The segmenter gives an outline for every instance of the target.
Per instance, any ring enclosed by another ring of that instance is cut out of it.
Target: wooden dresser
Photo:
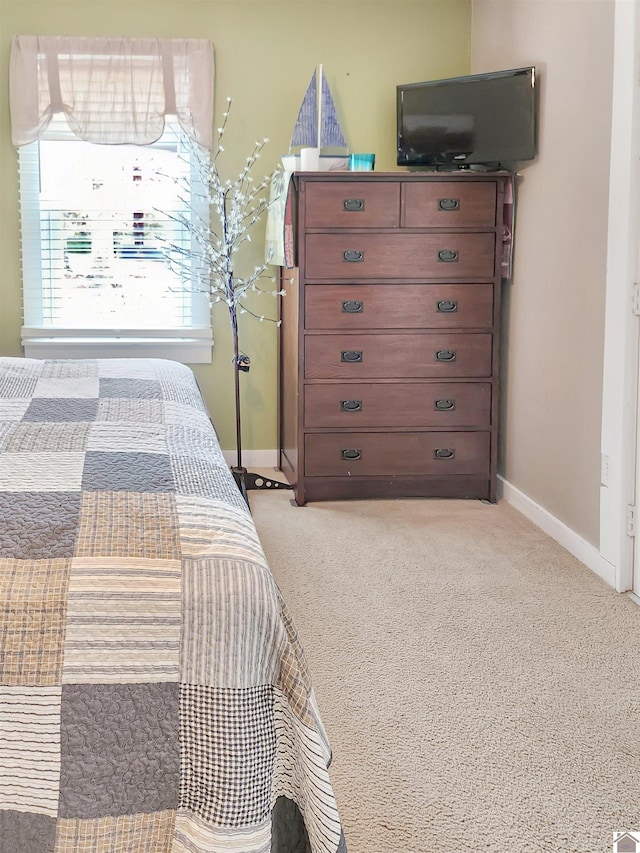
[[[281,299],[279,411],[280,467],[294,486],[295,502],[368,497],[431,496],[496,500],[496,480],[500,299],[504,191],[507,177],[497,173],[335,173],[297,173],[293,180],[297,267],[281,270],[281,284],[287,292]]]

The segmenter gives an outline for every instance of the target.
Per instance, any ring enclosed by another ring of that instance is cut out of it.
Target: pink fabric
[[[214,66],[213,44],[205,39],[124,38],[116,37],[16,36],[12,40],[10,64],[10,101],[12,141],[16,147],[34,142],[42,136],[55,114],[63,113],[73,134],[86,141],[107,144],[151,144],[163,135],[166,115],[175,115],[186,134],[204,148],[211,149],[213,140]]]

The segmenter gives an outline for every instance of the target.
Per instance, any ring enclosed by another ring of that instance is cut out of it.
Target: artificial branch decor
[[[170,218],[179,222],[192,237],[190,248],[172,244],[166,244],[166,253],[171,265],[182,277],[209,294],[211,306],[222,301],[227,306],[232,329],[235,401],[236,439],[236,465],[231,470],[245,498],[248,488],[291,488],[287,485],[248,472],[242,463],[241,409],[239,374],[250,370],[250,358],[239,349],[238,315],[248,313],[260,321],[281,322],[254,311],[248,306],[247,299],[252,293],[266,293],[276,297],[285,293],[275,287],[276,279],[267,274],[268,264],[263,263],[244,276],[238,272],[236,257],[244,243],[251,243],[251,233],[269,208],[268,190],[273,176],[265,176],[257,183],[252,175],[263,149],[270,140],[266,137],[256,142],[243,167],[235,179],[222,179],[219,168],[220,155],[225,151],[222,143],[228,120],[232,99],[227,97],[227,108],[223,115],[222,126],[218,128],[214,151],[210,153],[194,144],[190,145],[190,162],[196,170],[208,204],[209,216],[206,222],[189,207],[187,215],[169,214]],[[262,282],[270,280],[272,287],[263,287]]]

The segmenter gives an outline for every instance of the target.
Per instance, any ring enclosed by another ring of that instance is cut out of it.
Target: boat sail
[[[290,153],[282,158],[286,169],[316,170],[346,169],[348,165],[348,146],[339,122],[332,95],[321,64],[312,77],[300,107],[293,131],[290,144]],[[322,149],[344,149],[344,154],[340,156],[322,155]],[[300,154],[290,154],[293,147],[301,147]]]

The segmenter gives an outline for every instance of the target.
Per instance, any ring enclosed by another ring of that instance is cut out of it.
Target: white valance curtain
[[[63,113],[73,134],[86,141],[105,144],[150,144],[162,137],[166,115],[174,115],[187,135],[204,148],[211,149],[213,138],[214,64],[213,45],[207,39],[50,36],[14,36],[12,43],[10,65],[10,103],[12,142],[17,147],[33,142],[42,136],[55,114]]]

